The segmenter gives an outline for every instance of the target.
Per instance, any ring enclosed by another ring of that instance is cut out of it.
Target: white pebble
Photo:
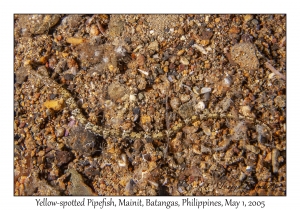
[[[201,111],[205,109],[205,103],[202,101],[201,101],[197,104],[196,104],[194,108],[195,108],[195,110],[199,112],[200,111]]]
[[[225,77],[224,80],[224,84],[229,87],[232,83],[232,81],[230,77]]]
[[[207,87],[203,87],[201,90],[201,94],[202,94],[206,93],[211,92],[211,88]]]
[[[136,96],[132,94],[131,93],[129,98],[131,103],[132,102],[136,101]]]
[[[200,51],[202,54],[207,54],[207,52],[203,47],[198,45],[199,44],[194,44],[193,47]]]

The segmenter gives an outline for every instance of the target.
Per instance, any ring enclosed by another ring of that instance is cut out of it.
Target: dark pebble
[[[251,21],[253,25],[257,25],[259,23],[258,20],[254,19]]]
[[[150,137],[147,137],[145,138],[147,143],[152,143],[153,141],[154,140]]]
[[[70,162],[73,158],[73,154],[71,152],[65,151],[56,151],[55,155],[56,154],[57,165],[59,166],[59,167]]]
[[[125,43],[126,42],[129,44],[131,44],[131,38],[130,37],[126,37],[125,39]]]
[[[69,74],[65,74],[64,77],[67,81],[69,81],[73,80],[74,76],[75,75]]]
[[[57,96],[57,94],[51,94],[50,96],[50,100],[52,100],[56,98]]]

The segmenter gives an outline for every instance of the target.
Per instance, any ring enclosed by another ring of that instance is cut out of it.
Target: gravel
[[[237,195],[286,195],[286,18],[285,14],[243,15],[196,15],[142,15],[21,15],[15,14],[14,19],[14,77],[14,195],[182,195],[186,196]],[[220,181],[226,183],[219,188]]]

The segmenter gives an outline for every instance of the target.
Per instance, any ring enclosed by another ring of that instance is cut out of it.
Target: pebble
[[[142,67],[144,66],[145,62],[145,57],[144,56],[140,54],[140,55],[137,56],[136,60],[139,66]]]
[[[180,96],[179,97],[182,103],[188,102],[190,99],[191,98],[190,95],[186,94],[180,94]]]
[[[44,102],[44,106],[49,109],[54,109],[52,110],[58,111],[62,110],[64,107],[64,99],[60,98],[62,99],[50,100],[46,100],[48,101]]]
[[[197,103],[194,108],[195,108],[196,111],[199,112],[205,109],[205,103],[202,101],[201,101]]]
[[[207,69],[210,69],[211,67],[211,63],[205,63],[204,67]]]
[[[92,190],[90,187],[85,184],[81,175],[74,169],[70,169],[67,171],[71,174],[70,181],[70,185],[68,185],[68,190],[70,195],[75,196],[94,196],[96,195]]]
[[[17,70],[15,74],[16,82],[17,84],[21,84],[27,80],[28,76],[28,74],[26,68],[22,67],[18,69],[18,72]]]
[[[76,45],[77,45],[82,43],[86,40],[83,38],[69,37],[67,39],[66,37],[66,42],[71,44]]]
[[[125,87],[119,83],[117,82],[115,82],[110,85],[109,84],[108,90],[108,94],[110,98],[114,101],[116,101],[120,98],[123,97],[126,91]]]
[[[251,145],[247,144],[249,145],[245,145],[245,149],[246,149],[256,154],[259,154],[260,153],[260,149],[257,147],[253,145]]]
[[[274,100],[275,104],[279,107],[282,108],[286,107],[286,96],[284,95],[281,95],[277,96]]]
[[[171,106],[173,110],[177,110],[181,104],[180,99],[176,97],[172,97],[170,101],[170,106]]]
[[[189,65],[189,62],[187,58],[182,56],[181,58],[180,56],[180,63],[184,64],[185,65]]]
[[[211,88],[207,87],[203,87],[202,89],[201,87],[201,94],[207,93],[211,92]]]
[[[148,115],[142,115],[141,118],[141,123],[144,124],[150,124],[151,122],[151,117]]]
[[[73,158],[73,154],[71,152],[67,151],[55,151],[55,158],[57,162],[57,166],[59,166],[59,167],[70,162]]]
[[[90,33],[90,35],[93,36],[98,36],[100,33],[100,31],[99,31],[97,26],[94,24],[91,26]]]
[[[157,41],[153,41],[155,42],[152,42],[149,44],[148,49],[153,50],[157,52],[159,51],[159,45]]]
[[[256,55],[256,47],[251,43],[238,43],[231,48],[231,57],[233,61],[240,65],[240,67],[245,69],[246,70],[254,70],[258,69],[259,65],[259,63],[258,59]]]
[[[206,55],[207,53],[207,52],[203,47],[198,45],[199,44],[195,44],[192,46],[201,52],[201,53]]]
[[[200,43],[202,46],[207,46],[210,42],[210,40],[201,40]]]
[[[179,56],[180,56],[186,51],[183,49],[177,52],[178,57]]]
[[[42,34],[46,32],[52,27],[56,24],[57,24],[60,19],[60,16],[62,15],[40,15],[34,14],[36,15],[22,15],[21,18],[23,22],[24,20],[24,25],[23,27],[28,30],[25,30],[33,34]]]
[[[211,94],[210,92],[206,92],[208,93],[204,93],[203,96],[203,101],[206,102],[210,100]]]
[[[251,107],[247,105],[246,106],[242,106],[241,109],[243,115],[246,116],[251,116]]]
[[[187,102],[187,103],[181,105],[178,110],[178,114],[184,119],[186,119],[192,117],[194,112],[193,109],[192,103],[191,102]]]
[[[244,20],[247,24],[247,22],[252,20],[253,19],[253,15],[251,14],[246,14],[248,15],[244,15]]]
[[[138,95],[138,99],[141,100],[145,99],[144,98],[144,97],[143,93],[139,93]]]
[[[212,135],[211,134],[211,131],[209,127],[205,126],[202,126],[202,129],[204,133],[208,136]]]
[[[200,88],[196,86],[194,86],[192,90],[194,90],[192,91],[198,95],[202,94],[201,93]]]
[[[232,34],[236,34],[240,33],[240,29],[236,27],[233,27],[229,29],[229,33]]]
[[[129,98],[130,102],[135,102],[136,100],[136,96],[132,94],[130,94]]]
[[[65,128],[61,127],[60,127],[56,129],[55,133],[56,137],[58,137],[59,138],[64,136],[65,132]]]

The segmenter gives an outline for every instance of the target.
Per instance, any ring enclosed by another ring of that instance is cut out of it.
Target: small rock
[[[151,42],[148,47],[148,49],[156,51],[156,52],[159,51],[159,46],[157,41],[153,41],[155,42]]]
[[[93,36],[98,36],[100,32],[98,28],[94,23],[91,27],[90,31],[90,35]]]
[[[177,34],[183,35],[184,33],[184,31],[182,27],[180,27],[177,32],[179,33]]]
[[[192,103],[191,102],[187,102],[189,103],[186,103],[180,106],[178,110],[178,114],[184,119],[186,119],[192,117],[194,112],[193,109]]]
[[[210,92],[206,92],[208,93],[204,93],[203,96],[203,100],[204,102],[209,101],[211,93],[210,95]]]
[[[213,32],[211,31],[203,31],[201,34],[200,39],[203,40],[208,40],[209,41],[213,35]]]
[[[259,189],[257,190],[258,196],[267,196],[267,191],[264,189]]]
[[[108,90],[108,94],[110,98],[114,101],[118,101],[117,100],[125,95],[126,90],[124,86],[117,82],[115,82],[110,85],[109,84]]]
[[[185,65],[189,65],[189,60],[188,62],[187,58],[183,57],[180,58],[180,63],[181,63]]]
[[[197,94],[198,95],[200,95],[201,92],[199,87],[195,86],[193,88],[193,92]]]
[[[202,54],[207,54],[207,52],[203,47],[196,44],[194,44],[193,47],[200,51]]]
[[[251,43],[241,43],[234,45],[231,49],[231,57],[233,61],[240,65],[240,67],[245,69],[246,70],[254,70],[258,69],[259,65],[259,63],[258,59],[256,55],[256,46]]]
[[[251,116],[251,107],[247,105],[248,106],[243,106],[241,107],[241,111],[244,116]]]
[[[19,21],[22,26],[22,28],[27,29],[26,31],[30,32],[32,34],[42,34],[48,31],[49,31],[50,28],[57,24],[60,19],[60,17],[61,15],[54,14],[56,15],[46,15],[37,14],[33,15],[22,15]]]
[[[202,126],[202,129],[205,134],[209,136],[211,135],[211,131],[209,127],[205,126]]]
[[[151,117],[147,115],[142,115],[141,118],[141,123],[144,124],[150,124],[151,122]]]
[[[206,46],[210,43],[210,40],[201,40],[200,43],[201,45]]]
[[[64,136],[65,132],[65,128],[61,127],[60,127],[56,129],[55,133],[56,137],[58,137],[59,138]]]
[[[196,144],[193,144],[192,149],[192,151],[196,154],[201,155],[201,150],[200,145]]]
[[[74,45],[77,45],[82,43],[85,42],[85,39],[83,38],[69,37],[67,39],[66,37],[66,42]]]
[[[252,20],[253,19],[253,15],[251,14],[246,15],[244,16],[244,20],[247,24],[247,22]]]
[[[15,76],[15,80],[17,84],[21,84],[27,80],[28,76],[28,74],[26,68],[22,67],[20,69],[19,68],[17,72],[16,70]]]
[[[186,126],[181,130],[185,133],[188,134],[192,134],[196,132],[197,132],[198,128],[199,127],[193,126]]]
[[[129,97],[130,102],[135,102],[136,100],[136,95],[132,94],[130,94]]]
[[[68,187],[69,195],[78,196],[94,196],[96,195],[92,190],[90,187],[85,184],[81,175],[74,169],[69,169],[68,171],[71,175],[70,181],[71,183]]]
[[[67,146],[78,153],[83,155],[85,156],[89,156],[93,154],[98,149],[97,145],[99,141],[98,140],[97,136],[84,128],[84,127],[79,126],[77,127],[73,127],[71,130],[70,135],[66,142]]]
[[[257,147],[253,145],[245,145],[245,149],[246,149],[256,154],[259,154],[260,153],[260,149]]]
[[[139,93],[138,95],[138,99],[141,100],[143,100],[144,96],[143,93]]]
[[[199,112],[205,109],[205,103],[202,101],[201,101],[197,103],[194,108],[195,108],[196,111]]]
[[[183,49],[177,52],[178,57],[179,56],[180,56],[186,51]]]
[[[211,64],[209,63],[205,63],[204,67],[207,69],[211,68]]]
[[[211,88],[207,87],[203,87],[201,90],[201,94],[207,93],[211,92]]]
[[[229,29],[229,33],[232,34],[236,34],[240,33],[240,29],[236,27],[233,27]]]
[[[274,99],[275,104],[279,107],[282,108],[284,108],[286,105],[286,96],[284,95],[280,95],[278,96]]]
[[[201,145],[201,153],[206,153],[206,154],[211,152],[211,149],[207,147],[206,147],[203,145]]]
[[[48,101],[44,102],[44,106],[49,109],[54,109],[52,110],[58,111],[62,110],[64,107],[64,99],[60,98],[62,99],[50,100],[46,100]]]
[[[173,153],[181,152],[183,148],[182,147],[182,141],[180,139],[176,138],[174,138],[174,139],[170,141],[170,151]]]
[[[180,99],[176,97],[172,97],[170,101],[170,106],[171,106],[173,110],[177,110],[178,108],[181,104]]]
[[[73,156],[71,152],[65,151],[56,151],[55,155],[56,153],[57,166],[59,166],[60,168],[61,165],[69,163],[73,158]]]
[[[182,103],[188,102],[190,99],[190,95],[186,94],[180,94],[180,99]]]
[[[145,63],[145,57],[144,56],[140,54],[141,55],[138,55],[136,60],[138,65],[141,67],[143,67]]]
[[[259,23],[258,20],[254,19],[251,21],[253,25],[257,25]]]

